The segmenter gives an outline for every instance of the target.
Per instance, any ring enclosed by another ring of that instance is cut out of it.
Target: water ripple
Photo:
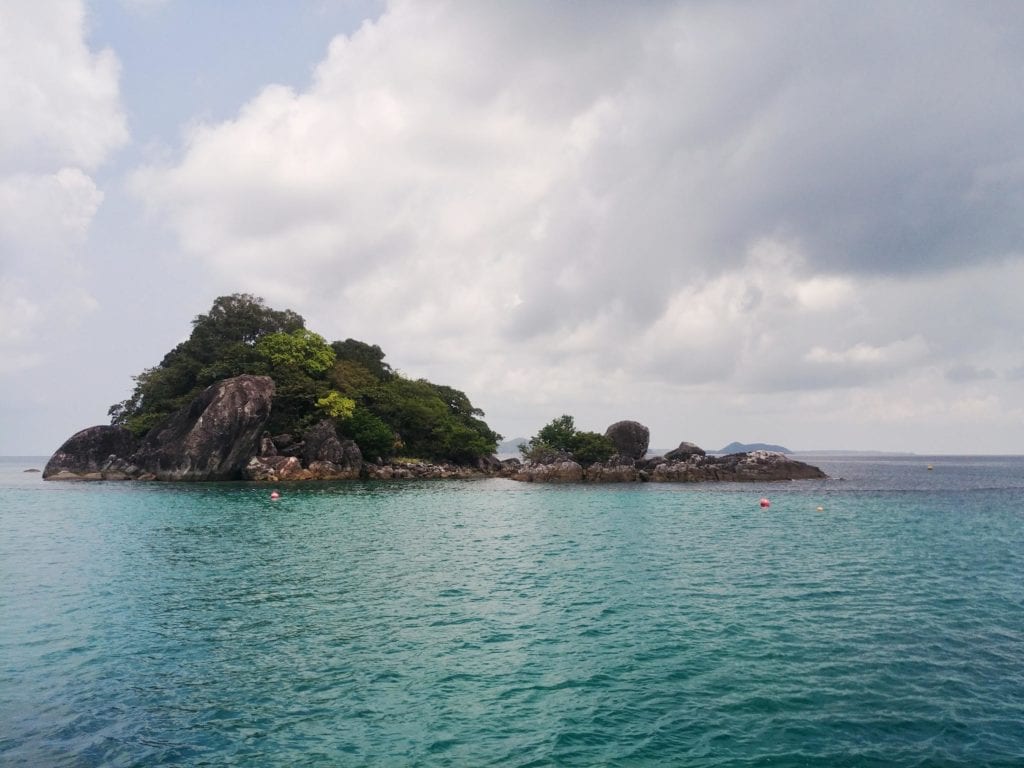
[[[8,492],[0,511],[6,535],[0,542],[0,763],[62,765],[701,765],[706,766],[1015,765],[1024,763],[1024,599],[1019,588],[1024,555],[1019,494],[1005,481],[989,483],[998,490],[918,492],[828,489],[828,515],[815,514],[822,485],[797,483],[775,492],[770,515],[755,507],[762,489],[547,488],[491,482],[296,486],[271,505],[257,486],[94,486]]]

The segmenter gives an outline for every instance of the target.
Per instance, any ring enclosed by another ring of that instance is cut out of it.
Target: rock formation
[[[560,483],[578,483],[583,481],[585,476],[583,467],[577,462],[569,460],[560,460],[549,464],[532,462],[521,466],[510,476],[514,480],[529,482]]]
[[[502,474],[515,480],[530,482],[589,482],[596,483],[649,482],[700,482],[717,481],[750,482],[826,478],[821,470],[777,452],[757,451],[719,456],[707,456],[703,448],[686,441],[664,456],[645,458],[649,433],[646,427],[635,422],[624,421],[611,425],[606,432],[619,452],[606,461],[584,467],[565,455],[537,457],[523,465],[503,462]]]
[[[769,450],[708,457],[699,446],[684,442],[663,457],[644,458],[650,434],[645,426],[627,420],[610,426],[606,433],[619,452],[605,462],[584,466],[567,453],[556,451],[524,463],[514,457],[503,461],[488,456],[471,466],[417,462],[366,463],[356,443],[339,437],[332,422],[325,419],[306,430],[299,440],[290,435],[267,436],[264,429],[269,417],[274,385],[270,377],[245,375],[217,382],[138,443],[126,428],[100,425],[83,430],[69,438],[46,464],[43,479],[246,480],[270,482],[310,480],[345,480],[359,478],[386,480],[464,478],[501,476],[524,482],[556,483],[691,482],[716,481],[755,482],[826,477],[819,469]]]
[[[617,453],[621,456],[634,459],[642,459],[647,451],[649,443],[649,431],[647,427],[635,421],[619,421],[609,426],[604,435],[611,440],[615,447]]]
[[[218,382],[205,390],[191,403],[148,434],[140,445],[125,428],[117,426],[97,426],[82,431],[73,436],[51,457],[44,472],[44,479],[98,479],[220,480],[240,478],[248,461],[257,451],[260,436],[269,417],[274,385],[270,377],[245,375]]]
[[[158,480],[178,480],[201,481],[239,479],[250,458],[257,453],[261,437],[270,414],[274,383],[270,377],[244,375],[221,381],[209,387],[187,407],[179,411],[163,424],[151,431],[134,457],[134,462],[145,472],[152,473]]]
[[[43,479],[125,479],[129,476],[126,471],[130,466],[128,459],[136,451],[137,441],[128,430],[119,426],[100,425],[81,430],[64,442],[48,461],[43,472]]]
[[[702,456],[706,455],[705,451],[694,443],[684,441],[675,449],[666,453],[664,458],[670,461],[686,461],[689,457],[697,455]]]

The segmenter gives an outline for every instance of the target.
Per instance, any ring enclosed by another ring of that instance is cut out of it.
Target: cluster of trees
[[[544,462],[561,455],[567,455],[577,462],[584,466],[606,461],[615,453],[615,447],[610,438],[596,432],[576,430],[573,416],[563,414],[546,425],[528,442],[520,446],[520,451],[524,457],[533,461]]]
[[[261,298],[242,293],[216,298],[210,311],[193,319],[191,336],[165,355],[160,364],[137,375],[131,397],[109,408],[112,423],[123,425],[139,437],[154,428],[216,381],[242,374],[270,375],[275,381],[275,394],[268,428],[273,434],[298,433],[324,417],[333,420],[340,434],[356,441],[365,456],[373,460],[401,455],[466,464],[492,453],[501,437],[483,421],[483,415],[461,391],[421,379],[413,381],[392,370],[379,346],[352,339],[329,343],[321,336],[305,328],[304,318],[291,310],[277,311],[266,306]]]

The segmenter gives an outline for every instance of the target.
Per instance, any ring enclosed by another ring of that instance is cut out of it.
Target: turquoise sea
[[[269,501],[270,486],[243,484],[46,483],[23,469],[44,463],[38,458],[0,460],[0,765],[57,766],[646,766],[1024,766],[1024,457],[809,457],[833,479],[762,485],[658,485],[547,487],[500,480],[285,485],[279,502]]]

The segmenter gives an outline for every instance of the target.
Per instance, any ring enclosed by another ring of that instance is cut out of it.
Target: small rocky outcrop
[[[414,461],[394,462],[379,465],[373,464],[364,465],[364,478],[374,480],[423,480],[446,479],[471,479],[492,475],[473,467],[443,463],[439,464]]]
[[[351,479],[359,477],[363,462],[362,452],[353,440],[340,440],[332,421],[323,420],[307,430],[303,435],[302,463],[311,471],[315,479]]]
[[[639,471],[633,462],[625,463],[615,463],[611,461],[607,463],[595,463],[585,469],[585,479],[589,482],[611,483],[632,482],[640,479]]]
[[[522,466],[512,475],[512,479],[520,481],[531,482],[558,483],[575,483],[582,482],[584,478],[584,469],[579,463],[569,460],[561,460],[550,463],[530,463]]]
[[[605,434],[613,443],[618,454],[635,460],[642,459],[648,450],[649,442],[649,431],[647,427],[635,421],[626,421],[615,422],[607,428]]]
[[[308,469],[303,467],[299,459],[295,457],[281,456],[258,456],[250,459],[242,473],[243,479],[254,481],[284,481],[312,479],[313,473]]]
[[[791,458],[780,452],[759,450],[746,453],[731,454],[715,459],[715,467],[720,479],[744,482],[807,479],[818,479],[827,477],[819,468]]]
[[[694,443],[682,441],[676,449],[670,451],[665,454],[664,458],[669,461],[685,461],[692,456],[705,456],[706,452]]]
[[[127,479],[133,469],[130,459],[137,447],[137,441],[127,429],[120,426],[100,425],[81,430],[64,442],[48,461],[43,471],[43,479]]]

